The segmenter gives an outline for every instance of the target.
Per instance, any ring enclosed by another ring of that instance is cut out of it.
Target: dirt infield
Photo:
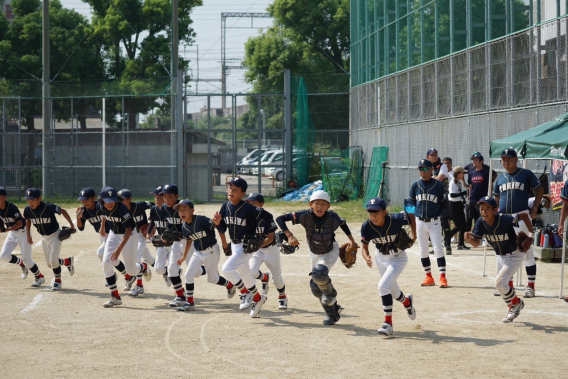
[[[345,309],[338,325],[322,326],[323,311],[308,286],[309,260],[303,233],[297,226],[290,228],[303,244],[296,254],[281,257],[289,302],[288,311],[278,311],[277,291],[272,285],[259,319],[251,319],[246,311],[238,311],[238,297],[228,300],[224,288],[209,284],[202,277],[195,281],[196,312],[177,312],[166,305],[175,295],[158,274],[145,286],[146,293],[138,298],[131,298],[121,290],[124,306],[111,309],[101,307],[109,296],[102,273],[101,264],[95,253],[100,241],[90,225],[85,230],[63,243],[62,256],[76,256],[76,274],[72,277],[63,269],[63,291],[50,292],[53,274],[46,266],[40,247],[33,247],[33,257],[48,279],[41,289],[30,288],[34,275],[23,281],[17,267],[0,261],[0,376],[5,378],[26,377],[216,377],[494,377],[563,377],[568,369],[566,350],[568,343],[568,305],[558,299],[560,265],[538,262],[537,298],[525,299],[526,307],[512,325],[500,323],[507,309],[501,298],[493,296],[494,256],[490,253],[487,260],[488,277],[482,278],[483,250],[457,251],[447,258],[449,288],[419,287],[424,276],[416,246],[409,252],[409,263],[399,279],[401,290],[414,295],[417,319],[410,322],[403,307],[395,302],[393,316],[395,336],[389,340],[379,337],[375,331],[382,325],[383,313],[377,288],[378,270],[368,268],[360,256],[357,264],[350,271],[338,263],[330,273],[339,294],[338,300]],[[197,205],[196,213],[212,216],[220,205]],[[360,224],[349,223],[354,235],[359,235]],[[338,242],[348,241],[339,229]],[[438,272],[433,259],[434,278],[438,279]],[[34,229],[34,243],[40,240]],[[0,234],[0,242],[4,242],[5,234]]]

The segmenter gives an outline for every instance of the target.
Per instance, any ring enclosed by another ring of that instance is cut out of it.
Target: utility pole
[[[290,69],[285,69],[284,72],[285,111],[285,179],[291,181],[293,172],[293,160],[292,153],[293,155],[292,138],[292,106],[291,77],[291,73]],[[301,153],[305,154],[308,152],[303,152]]]
[[[53,152],[51,149],[52,145],[51,141],[51,110],[50,87],[50,47],[49,24],[49,0],[43,0],[42,5],[42,66],[43,70],[42,75],[42,115],[43,119],[42,138],[42,179],[43,195],[49,197],[53,195],[52,186],[52,176],[51,167]]]

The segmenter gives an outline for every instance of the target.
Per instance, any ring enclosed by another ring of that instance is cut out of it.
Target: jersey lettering
[[[31,219],[32,224],[36,225],[43,224],[49,224],[51,222],[51,218],[33,218],[35,219]]]
[[[525,186],[524,183],[516,182],[509,182],[499,186],[499,187],[500,192],[503,192],[511,190],[517,190],[524,191]]]
[[[418,202],[423,201],[429,201],[434,203],[438,203],[438,196],[431,194],[417,194],[416,197],[416,199]]]
[[[197,232],[189,235],[189,238],[193,240],[194,241],[199,239],[204,238],[207,236],[207,232],[205,231],[199,231]]]
[[[375,238],[372,239],[371,242],[377,244],[384,244],[393,243],[395,240],[397,236],[398,235],[387,235],[387,236]]]
[[[507,234],[499,235],[490,235],[488,234],[484,237],[490,242],[497,242],[508,241],[509,239],[509,238]]]
[[[246,226],[246,219],[244,219],[236,217],[231,217],[229,216],[224,218],[225,223],[229,225]]]
[[[184,222],[180,219],[182,218],[167,217],[166,219],[168,223],[173,224],[181,224]]]

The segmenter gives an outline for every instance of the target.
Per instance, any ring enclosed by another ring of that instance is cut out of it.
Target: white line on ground
[[[170,343],[170,336],[173,329],[175,325],[179,322],[183,320],[183,318],[179,318],[179,319],[171,323],[167,330],[165,337],[165,344],[170,353],[176,357],[185,361],[193,365],[197,365],[197,364],[180,355],[173,350]],[[191,372],[186,373],[191,375]]]
[[[34,298],[30,304],[25,308],[20,311],[20,313],[25,314],[34,309],[38,303],[42,300],[44,296],[42,293],[38,293]]]

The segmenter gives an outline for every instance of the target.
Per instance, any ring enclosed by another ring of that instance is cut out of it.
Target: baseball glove
[[[162,233],[161,237],[164,241],[172,243],[175,242],[180,241],[183,235],[182,233],[174,229],[167,229]]]
[[[172,244],[172,242],[164,242],[161,235],[156,235],[152,238],[151,242],[154,247],[164,247],[171,246]]]
[[[261,237],[252,236],[248,235],[245,235],[243,239],[243,252],[246,254],[250,254],[254,253],[259,250],[263,243],[264,243],[264,239]]]
[[[399,233],[396,237],[394,241],[394,243],[398,250],[405,250],[413,246],[414,243],[412,239],[410,238],[405,229],[401,229]]]
[[[70,238],[72,234],[73,234],[77,231],[74,229],[72,229],[68,227],[62,227],[58,237],[60,241],[63,241]]]
[[[232,255],[232,251],[231,244],[230,241],[227,245],[227,248],[223,248],[224,254],[228,257]]]
[[[289,244],[288,239],[285,233],[283,232],[278,232],[277,234],[276,232],[274,238],[281,252],[281,253],[286,255],[294,253],[300,247],[296,246],[293,246]]]
[[[359,247],[356,243],[350,247],[349,248],[350,243],[344,243],[340,248],[339,258],[340,258],[342,262],[347,268],[351,268],[356,262],[357,255],[357,251]]]
[[[517,244],[518,250],[521,252],[525,252],[529,250],[533,242],[533,238],[528,236],[527,234],[521,231],[517,236],[516,242]]]

